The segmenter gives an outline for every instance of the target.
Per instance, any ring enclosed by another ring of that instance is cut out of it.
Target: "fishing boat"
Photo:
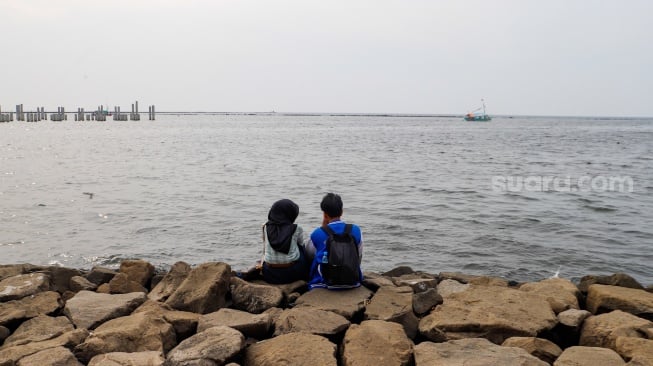
[[[486,114],[486,109],[485,104],[483,99],[481,99],[482,105],[482,106],[466,114],[464,118],[467,121],[491,121],[491,117],[490,116]],[[482,110],[482,113],[478,113],[476,112],[481,112]]]

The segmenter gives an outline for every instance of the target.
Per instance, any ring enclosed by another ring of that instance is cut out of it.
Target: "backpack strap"
[[[352,224],[346,224],[345,227],[344,234],[350,234],[352,230]]]
[[[328,225],[324,225],[320,228],[329,236],[331,236],[335,235],[335,233]]]

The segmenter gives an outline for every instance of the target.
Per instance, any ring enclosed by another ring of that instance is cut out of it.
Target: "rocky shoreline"
[[[305,282],[274,286],[255,279],[248,281],[238,278],[227,263],[211,262],[193,266],[183,262],[175,263],[167,273],[157,273],[150,263],[140,260],[126,260],[116,269],[96,267],[89,271],[62,267],[24,264],[0,266],[0,366],[147,365],[416,365],[592,365],[653,365],[653,286],[644,287],[628,275],[584,276],[577,285],[563,278],[552,278],[530,283],[515,283],[499,278],[450,273],[431,274],[400,267],[382,274],[368,272],[363,287],[344,291],[315,290],[308,292]]]

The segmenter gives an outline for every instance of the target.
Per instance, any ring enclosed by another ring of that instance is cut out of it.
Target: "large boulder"
[[[592,315],[589,311],[585,310],[570,309],[557,314],[559,324],[563,325],[577,331],[581,328],[582,324],[586,318]]]
[[[343,316],[348,319],[352,319],[354,315],[364,312],[365,305],[373,293],[368,289],[363,286],[349,290],[335,291],[320,288],[311,290],[298,298],[296,302],[296,307],[309,307],[334,312]]]
[[[178,341],[187,338],[196,333],[199,319],[201,315],[196,313],[175,310],[165,304],[156,301],[148,300],[131,313],[133,314],[144,313],[156,317],[162,317],[167,322],[172,325],[177,335]]]
[[[444,298],[457,293],[465,291],[470,288],[471,285],[469,284],[462,283],[456,280],[450,279],[445,279],[438,283],[437,292]]]
[[[108,268],[96,266],[92,268],[90,272],[85,275],[86,279],[98,286],[109,282],[118,273],[114,270]]]
[[[18,321],[35,317],[44,314],[52,314],[61,308],[63,304],[59,293],[52,291],[47,291],[30,296],[17,300],[0,303],[0,325],[6,325]]]
[[[6,366],[15,364],[18,360],[44,350],[63,346],[67,348],[73,348],[85,340],[89,333],[87,329],[77,329],[63,334],[55,338],[43,341],[27,343],[22,345],[11,345],[0,349],[0,365]]]
[[[579,309],[578,297],[582,296],[576,285],[567,279],[559,278],[551,278],[536,282],[523,284],[519,289],[522,291],[532,292],[543,296],[550,304],[554,312],[557,314],[569,309]]]
[[[590,285],[597,284],[617,286],[638,289],[643,289],[644,287],[636,280],[632,277],[624,273],[616,273],[609,276],[602,276],[590,275],[582,277],[578,286],[579,290],[584,293],[587,293]]]
[[[17,300],[31,295],[50,290],[50,278],[46,274],[40,273],[30,273],[13,276],[0,281],[0,302],[4,302],[13,300]]]
[[[202,264],[191,270],[189,274],[179,286],[165,302],[174,309],[204,314],[215,311],[223,307],[226,303],[226,294],[228,293],[231,274],[231,268],[228,264],[219,262],[210,262]]]
[[[364,278],[362,284],[366,287],[376,292],[380,287],[389,286],[393,287],[396,286],[392,280],[392,278],[375,273],[371,272],[364,272]]]
[[[389,321],[401,324],[409,338],[413,339],[416,337],[419,320],[415,315],[413,311],[413,289],[407,286],[401,287],[390,287],[386,286],[379,289],[373,296],[366,308],[364,314],[365,319],[372,320],[380,320]]]
[[[389,322],[381,320],[367,320],[358,325],[355,324],[350,326],[345,335],[342,346],[342,366],[382,366],[386,365],[390,366],[401,365],[405,366],[411,364],[413,351],[413,343],[406,335],[401,325],[393,322]]]
[[[643,290],[616,286],[602,285],[597,284],[589,286],[586,303],[587,310],[595,314],[607,312],[614,310],[620,310],[642,317],[653,320],[653,294]]]
[[[156,301],[166,301],[171,294],[174,293],[181,284],[184,281],[191,271],[191,266],[185,262],[181,261],[175,263],[163,278],[152,290],[148,295],[148,299]]]
[[[204,365],[222,365],[239,353],[245,345],[245,340],[243,335],[238,331],[232,328],[225,326],[219,326],[210,328],[198,333],[183,341],[177,346],[167,355],[166,366]]]
[[[146,351],[142,352],[112,352],[98,355],[93,357],[88,364],[88,366],[162,366],[165,360],[160,352],[154,351]]]
[[[445,302],[420,321],[419,326],[420,333],[430,340],[437,342],[466,338],[479,337],[486,338],[495,343],[500,344],[509,337],[518,336],[534,337],[543,331],[552,329],[557,323],[557,319],[548,302],[539,295],[506,287],[496,286],[472,286],[468,290],[445,297]]]
[[[615,344],[615,351],[623,358],[630,361],[634,364],[639,365],[653,365],[653,339],[646,339],[631,337],[617,337]]]
[[[274,336],[295,332],[304,332],[329,337],[334,337],[344,332],[350,326],[350,322],[344,317],[333,312],[317,309],[313,309],[305,307],[284,310],[274,323]]]
[[[617,366],[626,364],[624,360],[613,350],[604,348],[594,347],[573,346],[566,349],[555,362],[553,366]]]
[[[323,366],[337,366],[338,364],[336,357],[336,345],[332,343],[324,337],[307,333],[288,333],[271,339],[259,342],[248,347],[245,351],[245,355],[243,365],[247,366],[264,365],[300,365]]]
[[[47,274],[50,279],[51,286],[51,290],[56,291],[62,294],[66,292],[71,290],[69,285],[72,277],[79,276],[83,273],[80,270],[66,267],[58,266],[47,266],[39,268],[39,272],[40,271]]]
[[[504,347],[496,345],[485,339],[481,338],[470,338],[468,339],[454,340],[443,343],[423,342],[414,347],[415,366],[461,365],[470,366],[500,365],[523,366],[547,366],[549,364],[531,355],[523,349],[515,347]]]
[[[270,332],[271,320],[270,315],[265,313],[261,314],[254,314],[234,309],[224,308],[215,312],[203,315],[201,315],[198,322],[197,331],[201,332],[210,328],[218,326],[227,326],[235,329],[242,333],[244,336],[259,339],[266,338]]]
[[[640,331],[646,328],[653,328],[653,322],[647,320],[619,310],[608,313],[589,317],[584,322],[582,328],[579,342],[580,346],[597,347],[616,349],[615,343],[617,338],[622,336],[640,338],[645,338],[645,332]]]
[[[135,292],[140,292],[147,293],[147,289],[139,283],[130,279],[125,273],[119,273],[113,277],[109,283],[109,293],[114,294],[123,294]]]
[[[34,342],[42,341],[55,338],[65,333],[73,330],[74,328],[69,319],[63,316],[57,317],[52,317],[45,315],[41,315],[24,322],[15,330],[13,334],[6,339],[2,347],[6,347],[10,345],[19,345]]]
[[[90,336],[82,343],[75,347],[74,353],[81,361],[86,362],[98,354],[114,352],[131,352],[154,351],[166,353],[176,345],[176,339],[173,327],[162,318],[150,316],[144,313],[139,313],[110,320],[96,328]]]
[[[155,271],[155,267],[151,264],[143,260],[125,260],[121,262],[119,272],[125,274],[129,280],[133,281],[139,284],[144,287],[148,285]]]
[[[69,284],[70,290],[74,292],[78,292],[83,290],[90,291],[94,291],[98,286],[82,276],[74,276],[70,278]]]
[[[12,264],[8,265],[0,265],[0,282],[6,278],[28,273],[37,270],[38,267],[31,264]]]
[[[84,366],[75,357],[73,353],[69,349],[62,346],[58,346],[53,348],[48,348],[44,350],[22,358],[18,361],[17,366],[41,366],[45,365],[62,366]]]
[[[282,303],[284,299],[283,291],[279,288],[274,286],[268,285],[253,284],[235,277],[231,281],[231,291],[233,306],[234,308],[246,311],[252,313],[261,313],[270,308],[279,307]]]
[[[93,329],[104,322],[119,317],[124,316],[129,314],[146,300],[145,293],[114,294],[116,295],[98,293],[87,291],[81,291],[72,298],[68,300],[64,309],[64,313],[73,323],[78,328],[82,328]]]
[[[533,337],[512,337],[503,342],[502,346],[507,347],[516,347],[524,349],[530,354],[550,364],[551,364],[559,357],[562,352],[561,348],[551,341],[545,339]]]
[[[418,315],[424,315],[430,312],[434,308],[438,305],[443,303],[443,297],[438,293],[436,288],[430,288],[425,291],[413,294],[412,299],[412,305],[414,313]]]

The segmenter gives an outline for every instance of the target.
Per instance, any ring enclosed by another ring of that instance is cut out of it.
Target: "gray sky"
[[[0,0],[0,104],[5,111],[22,102],[27,110],[44,105],[48,111],[60,105],[72,110],[78,107],[93,108],[100,104],[121,105],[125,111],[135,99],[143,108],[154,103],[159,111],[242,111],[396,113],[465,113],[485,98],[490,114],[651,116],[653,104],[653,1],[647,0],[474,0],[206,0]]]

